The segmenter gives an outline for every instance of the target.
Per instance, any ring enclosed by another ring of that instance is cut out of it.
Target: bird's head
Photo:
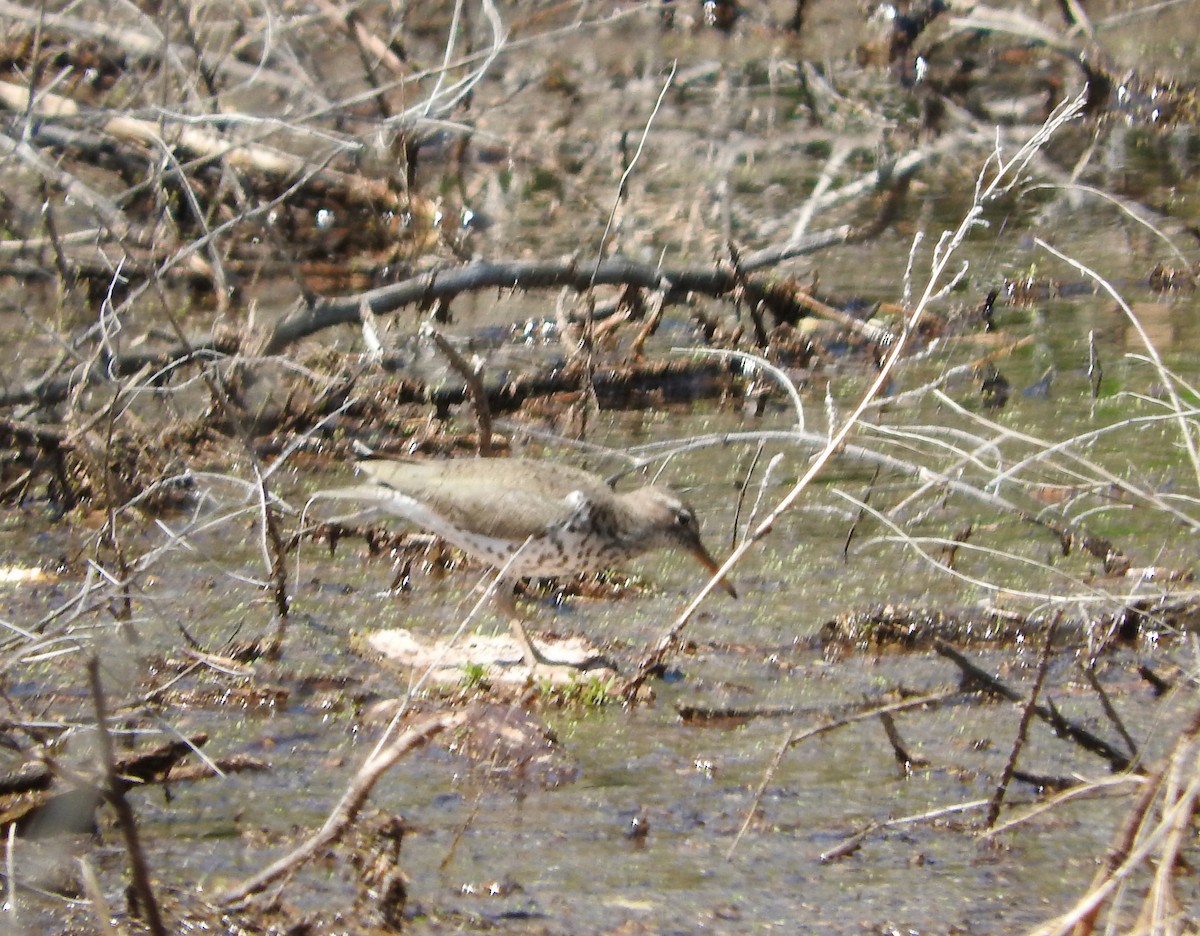
[[[629,516],[631,539],[641,541],[647,550],[662,546],[681,548],[692,555],[712,576],[721,567],[705,547],[700,535],[699,524],[694,510],[672,491],[661,486],[648,486],[621,496]],[[719,585],[736,599],[736,588],[724,577]]]

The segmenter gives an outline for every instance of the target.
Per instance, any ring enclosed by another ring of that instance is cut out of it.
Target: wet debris
[[[358,822],[348,842],[348,862],[355,873],[356,896],[354,909],[358,919],[375,922],[386,931],[397,932],[404,928],[410,880],[400,863],[402,841],[409,829],[403,817],[378,813]]]
[[[1194,85],[1156,75],[1141,75],[1131,70],[1120,76],[1094,61],[1085,60],[1080,63],[1088,79],[1085,112],[1091,116],[1111,120],[1122,120],[1132,125],[1163,129],[1182,125],[1193,126],[1200,122],[1200,102]]]
[[[406,722],[430,712],[453,711],[458,717],[458,727],[436,737],[433,743],[449,753],[462,758],[474,767],[476,779],[521,795],[537,790],[555,789],[575,782],[580,774],[578,765],[540,715],[543,697],[536,689],[525,688],[519,696],[485,695],[461,687],[457,695],[446,696],[417,705],[398,699],[381,700],[363,712],[362,723],[367,726],[381,727],[388,724],[398,712],[404,711]]]
[[[1060,281],[1030,275],[1020,279],[1005,279],[1003,293],[1009,304],[1015,307],[1031,307],[1059,297],[1062,292],[1062,285]]]
[[[1193,292],[1197,285],[1197,272],[1192,269],[1182,269],[1159,262],[1153,267],[1148,276],[1148,284],[1151,290],[1158,292]]]
[[[901,650],[927,648],[933,639],[943,639],[963,644],[988,643],[1013,643],[1020,640],[1036,626],[1020,615],[1004,615],[999,612],[957,612],[890,605],[880,605],[869,609],[848,612],[825,623],[820,630],[819,641],[826,650],[858,650],[891,648]]]
[[[579,765],[560,745],[556,736],[537,713],[527,707],[487,702],[471,704],[468,722],[446,742],[447,750],[462,755],[484,769],[489,779],[509,789],[524,791],[532,789],[553,789],[575,782],[579,776]]]
[[[1011,387],[1008,381],[996,367],[988,365],[979,376],[981,401],[986,409],[1001,409],[1006,405],[1009,399]]]
[[[96,809],[106,800],[100,788],[103,778],[60,767],[51,755],[41,759],[29,761],[0,778],[0,831],[13,825],[18,836],[36,838],[68,834],[93,834],[97,829]],[[114,775],[124,790],[150,785],[183,782],[218,776],[210,763],[190,765],[182,763],[208,743],[207,733],[197,733],[188,738],[119,756],[114,763]],[[217,769],[226,772],[267,770],[266,764],[253,758],[239,756],[214,760]]]

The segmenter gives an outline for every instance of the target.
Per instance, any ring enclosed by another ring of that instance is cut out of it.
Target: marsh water
[[[5,691],[19,711],[41,710],[64,738],[56,756],[82,770],[96,758],[89,691],[76,655],[98,648],[120,747],[206,731],[208,757],[253,756],[266,768],[131,792],[148,864],[166,903],[215,896],[289,850],[324,823],[402,703],[416,713],[475,700],[532,711],[554,741],[548,762],[466,756],[452,743],[425,745],[394,766],[372,791],[362,828],[384,816],[402,816],[409,932],[602,933],[1006,933],[1027,931],[1069,909],[1090,884],[1127,808],[1131,787],[1104,787],[991,837],[979,833],[1020,723],[1022,706],[968,695],[894,715],[911,763],[901,767],[879,718],[851,723],[780,752],[787,738],[875,705],[958,688],[961,672],[922,641],[889,640],[869,629],[840,640],[830,622],[930,611],[993,623],[997,633],[955,632],[954,642],[981,667],[1026,693],[1037,679],[1047,621],[1063,614],[1042,690],[1064,715],[1108,736],[1116,729],[1080,665],[1090,662],[1146,764],[1164,755],[1195,706],[1196,637],[1179,621],[1151,621],[1123,640],[1103,640],[1115,609],[1138,600],[1191,595],[1198,477],[1183,436],[1193,432],[1199,323],[1195,289],[1152,284],[1155,264],[1194,270],[1197,160],[1195,128],[1097,128],[1070,123],[955,251],[965,275],[931,308],[954,327],[915,343],[848,443],[730,573],[741,596],[709,595],[636,706],[583,681],[573,694],[492,695],[464,668],[461,687],[412,688],[421,676],[371,650],[370,634],[397,626],[434,639],[454,633],[476,599],[480,568],[416,560],[399,580],[392,558],[348,538],[335,548],[302,539],[287,561],[290,608],[280,659],[199,669],[186,652],[260,638],[276,627],[251,472],[246,463],[192,465],[188,503],[165,513],[122,515],[125,554],[158,557],[136,586],[131,620],[112,602],[70,610],[93,576],[102,511],[59,515],[49,497],[4,507],[0,551],[9,567],[42,569],[44,578],[4,586],[2,616],[16,634],[58,611],[68,626],[7,660]],[[504,161],[480,160],[459,192],[426,167],[419,183],[485,218],[466,241],[474,257],[594,257],[611,219],[609,251],[664,266],[707,265],[731,242],[756,247],[785,239],[832,153],[878,129],[850,103],[855,95],[900,122],[852,57],[873,24],[818,6],[797,45],[753,15],[736,33],[660,28],[658,10],[611,10],[614,21],[512,47],[478,89],[473,118],[479,144],[504,148]],[[783,366],[803,405],[802,418],[775,379],[747,366],[722,398],[589,413],[583,449],[553,406],[507,416],[496,428],[513,451],[607,471],[622,465],[599,448],[635,454],[665,440],[682,444],[661,475],[696,505],[710,549],[723,558],[792,487],[869,386],[879,363],[814,325],[826,354]],[[871,308],[896,331],[926,283],[942,230],[955,230],[968,209],[990,145],[1014,153],[1038,124],[1013,121],[959,164],[916,177],[899,221],[880,237],[794,262],[786,269],[847,308]],[[604,598],[540,590],[525,603],[533,632],[585,636],[628,675],[704,584],[688,558],[658,553],[635,562]],[[5,909],[7,932],[93,931],[94,901],[57,883],[86,855],[115,906],[124,903],[125,848],[105,813],[95,836],[52,836],[9,846],[23,889]],[[555,296],[536,291],[462,296],[446,328],[491,377],[562,352],[553,334]],[[289,920],[354,932],[370,893],[343,851],[330,847],[270,892]],[[1113,3],[1107,54],[1184,81],[1195,79],[1194,3],[1126,23]],[[353,483],[351,468],[319,457],[339,426],[329,422],[272,468],[289,531],[335,512],[312,493]],[[55,294],[49,289],[8,296],[5,316],[22,379],[52,355]],[[746,309],[702,299],[669,307],[647,354],[684,357],[705,327],[745,328]],[[1020,757],[1030,775],[1106,779],[1110,765],[1035,724]],[[1117,571],[992,502],[955,493],[949,478],[1108,539],[1130,562]],[[824,128],[805,123],[796,69],[815,60],[831,82]],[[1012,781],[1003,820],[1044,802],[1049,785]],[[292,284],[270,281],[252,295],[256,315],[284,314]],[[341,354],[361,353],[362,331],[348,328],[312,339]],[[623,200],[615,201],[621,163],[655,113]],[[1176,881],[1185,928],[1198,925],[1195,874]],[[422,312],[391,316],[391,341],[414,344]],[[981,393],[982,359],[1003,373],[1005,401]],[[843,183],[868,170],[874,157],[860,153],[836,170]],[[986,330],[971,315],[991,289],[1002,290]],[[473,426],[467,404],[448,413],[450,435]],[[531,30],[539,12],[518,3],[503,13]],[[486,610],[472,628],[503,631],[503,619]],[[130,404],[137,418],[168,405],[156,398]],[[1133,203],[1162,209],[1148,225],[1127,209]],[[1167,677],[1169,690],[1139,677],[1141,665]],[[675,90],[654,107],[672,64]],[[858,847],[829,854],[861,831]]]

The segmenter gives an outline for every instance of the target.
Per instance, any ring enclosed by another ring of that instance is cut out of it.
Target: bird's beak
[[[689,544],[688,549],[697,560],[711,575],[715,575],[720,568],[720,564],[714,559],[701,542],[697,538],[695,542]],[[736,589],[728,579],[722,578],[719,583],[720,587],[734,598],[738,597]]]

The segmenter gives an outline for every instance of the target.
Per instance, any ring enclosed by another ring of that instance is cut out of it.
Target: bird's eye
[[[678,511],[675,516],[675,524],[679,527],[690,527],[694,522],[694,516],[689,512],[684,510],[682,511]]]

